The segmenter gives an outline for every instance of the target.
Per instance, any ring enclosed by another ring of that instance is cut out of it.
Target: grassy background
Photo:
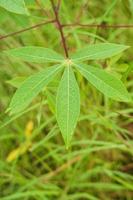
[[[55,199],[62,200],[133,200],[133,136],[133,110],[132,103],[119,103],[106,98],[93,87],[89,84],[77,73],[77,77],[81,91],[81,112],[79,122],[74,135],[71,149],[67,151],[65,147],[54,116],[54,100],[58,84],[59,76],[49,87],[50,93],[43,91],[25,111],[16,116],[11,117],[4,113],[16,89],[14,86],[19,84],[17,77],[26,77],[31,74],[48,65],[49,64],[31,64],[6,56],[1,53],[0,56],[0,200],[51,200]],[[131,48],[121,55],[106,61],[93,62],[92,64],[101,66],[116,76],[122,78],[131,95],[133,96],[133,82],[132,78],[133,60],[132,48],[133,44],[133,29],[73,28],[67,27],[64,31],[67,39],[67,43],[70,53],[88,44],[105,41],[123,44],[131,46]],[[84,23],[123,24],[133,24],[133,0],[97,0],[91,1],[85,0],[79,1],[75,0],[71,1],[67,1],[63,0],[61,5],[60,16],[63,23],[70,23],[76,21]],[[44,46],[55,50],[62,53],[61,42],[58,31],[54,25],[48,25],[0,41],[0,45],[1,51],[12,48],[29,45]],[[25,0],[31,14],[32,15],[28,17],[12,14],[0,8],[0,35],[4,35],[33,25],[47,19],[41,12],[40,8],[36,4],[34,0]],[[52,11],[48,0],[42,0],[41,5],[45,7],[51,17]]]

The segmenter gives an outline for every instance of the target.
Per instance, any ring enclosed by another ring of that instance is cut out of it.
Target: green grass
[[[27,110],[15,116],[9,116],[5,111],[7,108],[16,88],[9,84],[8,81],[20,76],[25,77],[32,74],[42,68],[49,66],[49,64],[31,64],[4,55],[2,51],[18,47],[29,45],[44,46],[42,47],[51,48],[63,54],[59,34],[54,25],[47,25],[35,30],[31,30],[15,36],[0,41],[1,54],[0,55],[0,141],[0,200],[51,200],[55,199],[60,200],[133,200],[133,165],[132,161],[133,151],[133,103],[122,103],[116,102],[105,97],[83,79],[80,74],[76,74],[81,90],[81,112],[79,121],[74,135],[71,149],[66,150],[53,113],[54,103],[46,99],[47,94],[43,92],[37,97]],[[74,52],[77,48],[82,48],[87,44],[91,44],[98,41],[106,41],[128,45],[131,47],[120,56],[113,58],[104,62],[93,62],[93,65],[101,65],[106,68],[113,74],[123,79],[126,86],[133,98],[133,75],[132,71],[133,67],[133,57],[132,50],[133,42],[132,37],[133,33],[133,29],[114,29],[74,28],[66,27],[65,34],[70,52]],[[88,23],[127,24],[132,24],[133,20],[133,6],[132,1],[124,0],[123,1],[115,0],[105,1],[107,0],[81,1],[67,1],[63,0],[61,8],[60,17],[63,23],[70,23],[78,18],[83,23]],[[12,14],[0,8],[0,35],[4,35],[33,25],[47,19],[41,13],[39,9],[35,3],[29,4],[33,1],[27,0],[27,5],[32,16],[28,17]],[[34,125],[29,144],[26,138],[26,126],[31,120]],[[21,146],[21,150],[13,161],[9,162],[7,160],[9,153]],[[58,83],[58,79],[50,85],[50,92],[55,96]],[[50,5],[45,5],[50,15],[52,15]],[[85,4],[83,15],[80,11]]]

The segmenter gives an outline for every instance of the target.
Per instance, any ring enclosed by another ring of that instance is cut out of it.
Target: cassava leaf
[[[19,88],[24,81],[25,79],[26,81],[26,77],[16,77],[12,79],[7,81],[7,83],[17,88]]]
[[[101,92],[107,96],[115,100],[121,101],[125,101],[126,102],[130,100],[130,97],[124,85],[121,80],[118,79],[114,76],[108,73],[104,70],[94,67],[84,64],[76,64],[77,69],[78,69],[83,76],[94,86]]]
[[[53,114],[54,112],[55,114],[55,106],[56,108],[55,104],[56,100],[56,96],[53,94],[51,94],[53,93],[48,90],[46,90],[47,99],[49,107]]]
[[[63,56],[59,54],[51,49],[41,47],[31,46],[25,46],[27,47],[22,47],[14,49],[12,49],[4,52],[7,53],[9,55],[17,57],[25,61],[26,61],[37,63],[52,62],[62,62],[64,60]]]
[[[56,103],[56,111],[57,121],[60,129],[67,148],[71,145],[70,144],[74,130],[75,126],[76,126],[80,111],[80,97],[78,85],[75,78],[74,73],[71,67],[72,66],[67,66],[65,70],[58,88]]]
[[[17,14],[24,14],[28,15],[28,12],[25,6],[25,4],[24,0],[0,0],[0,6],[9,11]]]
[[[39,72],[31,76],[23,82],[14,95],[9,106],[8,110],[9,110],[11,114],[15,114],[21,111],[27,107],[30,104],[34,97],[36,97],[43,88],[49,83],[62,68],[60,65],[55,65],[57,66],[50,67]]]
[[[109,58],[118,54],[122,52],[126,49],[128,48],[128,46],[116,44],[110,43],[99,43],[101,44],[96,44],[90,45],[86,47],[81,49],[74,53],[71,57],[71,59],[76,61],[93,60],[104,59]]]

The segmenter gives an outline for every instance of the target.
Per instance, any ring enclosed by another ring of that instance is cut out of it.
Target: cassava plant
[[[4,52],[9,56],[14,56],[24,61],[36,63],[51,63],[50,67],[45,68],[24,80],[20,86],[15,93],[7,110],[13,115],[17,114],[25,109],[40,92],[51,82],[55,79],[58,74],[62,74],[60,80],[57,92],[55,106],[55,114],[59,128],[63,137],[67,149],[70,146],[75,127],[76,127],[80,113],[80,91],[79,87],[78,80],[75,75],[77,71],[92,85],[106,96],[115,100],[121,101],[125,102],[130,101],[130,97],[122,81],[111,74],[104,69],[91,65],[84,63],[87,61],[98,60],[107,59],[117,55],[121,53],[129,47],[124,45],[119,44],[109,43],[104,43],[88,44],[81,49],[77,50],[73,53],[68,49],[66,39],[64,35],[64,26],[79,26],[83,27],[84,25],[78,23],[66,24],[62,24],[61,19],[59,15],[60,5],[61,7],[61,1],[55,2],[51,0],[51,6],[53,10],[54,15],[54,19],[42,23],[31,27],[29,29],[36,28],[45,24],[52,23],[58,30],[60,34],[62,45],[64,52],[64,56],[53,50],[53,49],[35,46],[27,46],[11,49]],[[0,5],[9,11],[21,14],[29,14],[26,8],[23,0],[0,0]],[[18,32],[20,33],[27,30],[26,28]],[[10,36],[10,35],[1,37],[4,38]],[[14,35],[19,33],[15,32]]]

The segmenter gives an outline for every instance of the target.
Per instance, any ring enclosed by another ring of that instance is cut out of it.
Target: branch
[[[53,0],[51,0],[52,7],[54,12],[55,17],[55,21],[56,23],[61,36],[63,46],[66,58],[68,58],[69,57],[67,48],[66,43],[65,36],[64,38],[63,28],[60,22],[60,20],[58,14],[58,9],[55,5]]]
[[[48,20],[50,21],[43,22],[32,26],[18,31],[11,33],[8,34],[3,36],[0,36],[0,40],[2,40],[12,36],[14,36],[27,31],[30,30],[35,29],[42,26],[48,24],[53,23],[56,21],[54,20]]]
[[[73,23],[71,24],[62,24],[62,25],[60,24],[62,28],[65,27],[75,27],[77,26],[85,28],[106,28],[104,29],[111,28],[115,28],[120,29],[118,28],[124,29],[133,28],[133,25],[109,25],[88,24]],[[0,36],[0,40],[6,39],[7,38],[11,36],[14,36],[21,33],[25,32],[29,30],[35,29],[42,26],[47,24],[56,22],[55,20],[51,20],[49,21],[43,22],[32,26],[18,31],[2,36]]]
[[[84,28],[106,28],[104,29],[109,28],[117,28],[115,29],[122,28],[124,29],[129,28],[133,28],[133,25],[124,25],[126,24],[120,25],[111,25],[97,24],[84,24],[76,23],[72,23],[70,24],[62,24],[62,27],[74,27],[78,26]]]

